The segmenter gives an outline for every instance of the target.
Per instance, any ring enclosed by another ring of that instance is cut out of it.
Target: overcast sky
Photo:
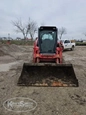
[[[22,37],[22,35],[20,34],[15,33],[15,28],[12,24],[11,21],[16,21],[14,20],[22,18],[23,23],[26,23],[28,21],[29,17],[38,23],[38,25],[39,27],[41,23],[44,23],[46,25],[53,25],[59,27],[57,28],[64,27],[67,29],[67,34],[62,37],[65,38],[72,39],[70,38],[79,39],[84,38],[85,40],[85,35],[84,37],[83,33],[86,33],[86,0],[0,0],[0,37],[5,36],[7,37],[9,32],[10,34],[10,36],[15,38],[16,37],[18,36]]]

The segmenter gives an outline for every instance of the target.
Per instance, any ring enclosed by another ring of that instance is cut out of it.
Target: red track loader
[[[18,85],[33,86],[53,86],[57,87],[58,86],[60,87],[73,86],[77,87],[78,85],[78,81],[75,75],[74,70],[72,64],[69,64],[63,63],[63,59],[62,55],[63,47],[61,43],[59,42],[58,41],[58,31],[56,27],[52,26],[41,26],[38,30],[38,37],[35,41],[34,43],[33,54],[33,63],[24,63],[23,67],[22,72],[18,81]]]

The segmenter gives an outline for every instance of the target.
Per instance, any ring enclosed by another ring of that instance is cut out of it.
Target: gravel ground
[[[6,51],[6,46],[1,46],[0,48],[4,53],[4,49],[5,51],[4,55],[1,55],[0,58],[0,64],[8,64],[8,68],[5,69],[8,71],[4,71],[4,65],[3,66],[3,70],[1,71],[0,72],[0,115],[86,115],[86,47],[76,47],[74,51],[64,51],[63,54],[64,60],[69,63],[72,63],[73,65],[76,76],[79,82],[79,87],[38,87],[33,87],[17,86],[17,82],[21,72],[23,63],[26,62],[31,62],[32,60],[32,50],[33,48],[29,46],[17,46],[18,48],[18,52],[17,50],[15,44],[13,47],[13,50],[11,49],[10,53]],[[15,112],[6,110],[3,106],[3,102],[6,100],[15,97],[25,97],[30,98],[36,101],[37,102],[37,106],[36,109],[30,112]],[[7,46],[8,50],[9,48],[9,46]],[[15,48],[16,50],[16,51],[14,50]],[[10,48],[12,47],[11,45]],[[14,64],[9,64],[12,63]]]

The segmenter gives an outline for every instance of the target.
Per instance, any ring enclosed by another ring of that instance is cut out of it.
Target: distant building
[[[21,38],[19,37],[17,37],[16,40],[21,40]]]
[[[84,42],[85,44],[86,40],[83,40],[83,44]]]

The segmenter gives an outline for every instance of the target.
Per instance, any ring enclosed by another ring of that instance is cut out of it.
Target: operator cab
[[[57,41],[57,28],[53,26],[41,26],[38,31],[38,42],[40,50],[40,53],[45,54],[49,54],[56,53]]]

